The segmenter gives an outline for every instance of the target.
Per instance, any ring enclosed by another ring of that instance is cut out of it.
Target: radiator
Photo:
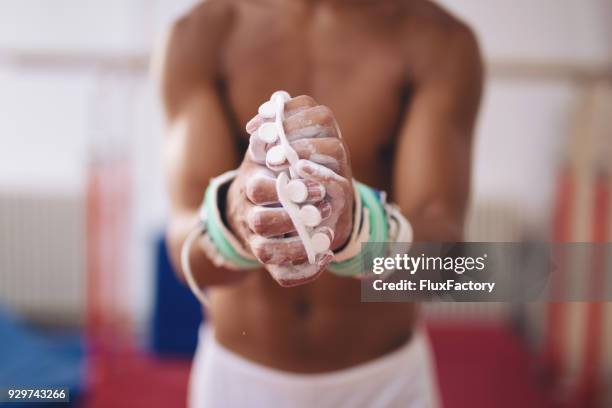
[[[35,321],[58,325],[72,325],[82,323],[83,316],[85,271],[84,249],[85,241],[84,204],[83,197],[76,195],[52,193],[0,192],[0,307],[6,307]]]

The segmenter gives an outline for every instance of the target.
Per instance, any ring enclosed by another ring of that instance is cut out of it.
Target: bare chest
[[[236,25],[223,57],[223,67],[226,97],[237,129],[243,129],[245,123],[252,117],[260,103],[268,98],[274,90],[284,89],[293,95],[308,94],[322,104],[330,107],[335,115],[344,138],[349,147],[355,176],[363,181],[380,185],[385,179],[391,164],[390,153],[407,101],[406,70],[394,46],[394,40],[383,33],[360,26],[360,20],[328,22],[323,16],[303,28],[285,19],[273,19],[269,16],[244,20]]]

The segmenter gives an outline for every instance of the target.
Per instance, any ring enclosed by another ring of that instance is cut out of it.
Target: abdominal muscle
[[[315,282],[297,288],[282,288],[263,270],[246,272],[250,275],[237,285],[211,290],[212,305],[208,313],[214,327],[217,340],[226,347],[250,360],[276,369],[304,373],[325,372],[349,367],[381,356],[398,348],[410,339],[415,321],[416,311],[413,303],[360,303],[360,282],[350,278],[341,278],[325,273]]]

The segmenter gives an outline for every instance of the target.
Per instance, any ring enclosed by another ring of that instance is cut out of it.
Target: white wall
[[[95,0],[56,0],[52,1],[40,0],[5,0],[1,3],[3,11],[0,15],[0,47],[4,49],[19,50],[30,50],[47,53],[67,52],[72,53],[97,53],[119,55],[130,55],[143,52],[148,47],[150,40],[148,33],[143,27],[150,19],[148,15],[151,11],[151,2],[146,0],[132,0],[128,1],[116,0],[99,1]]]
[[[88,108],[94,83],[90,75],[80,72],[57,70],[41,72],[35,69],[22,70],[17,67],[0,65],[0,139],[0,187],[5,188],[21,189],[28,188],[77,192],[83,188],[83,154],[85,147],[85,136],[88,126]]]
[[[437,2],[442,4],[461,18],[470,23],[480,37],[483,49],[489,60],[495,61],[499,60],[549,62],[560,62],[586,64],[609,64],[612,60],[611,40],[612,36],[612,3],[608,0],[463,0],[441,0]]]
[[[513,205],[520,218],[528,225],[544,225],[547,221],[556,179],[556,171],[576,114],[582,87],[571,74],[577,70],[596,71],[612,65],[612,2],[605,0],[496,0],[443,0],[439,2],[472,26],[476,33],[489,66],[489,77],[486,84],[482,109],[478,124],[477,141],[475,153],[473,201],[477,206],[483,203]]]

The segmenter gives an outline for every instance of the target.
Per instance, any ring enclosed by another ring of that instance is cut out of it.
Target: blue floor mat
[[[62,406],[74,406],[83,390],[84,370],[84,347],[82,334],[76,333],[49,333],[29,327],[3,310],[0,310],[0,388],[17,387],[69,387],[71,399],[74,403],[69,404],[11,403],[0,403],[0,407],[18,406],[23,407],[32,405],[37,407]]]
[[[171,266],[164,238],[159,238],[156,243],[155,286],[152,319],[150,329],[150,342],[151,350],[156,354],[161,356],[184,357],[192,356],[196,348],[198,337],[198,328],[202,320],[202,308],[187,286],[179,281]]]

